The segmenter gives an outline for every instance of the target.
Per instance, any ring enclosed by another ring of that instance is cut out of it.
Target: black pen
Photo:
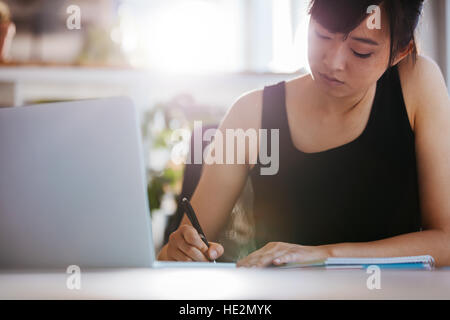
[[[208,247],[209,249],[210,245],[201,227],[194,211],[189,201],[185,196],[182,200],[182,204],[189,219],[193,226],[199,234],[202,240]],[[216,262],[214,259],[214,263]]]

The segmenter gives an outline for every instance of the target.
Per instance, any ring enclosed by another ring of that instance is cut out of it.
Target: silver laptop
[[[145,169],[137,111],[129,98],[113,98],[37,105],[24,107],[0,108],[0,269],[45,268],[66,268],[71,265],[88,268],[109,267],[236,267],[230,263],[156,262],[151,229],[150,210],[148,206]]]

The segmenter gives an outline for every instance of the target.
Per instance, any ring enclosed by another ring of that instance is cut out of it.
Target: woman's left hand
[[[262,248],[255,251],[246,257],[237,262],[237,267],[265,267],[271,265],[281,265],[287,263],[307,263],[326,259],[331,256],[330,252],[327,246],[305,246],[294,244],[279,242],[270,242]]]

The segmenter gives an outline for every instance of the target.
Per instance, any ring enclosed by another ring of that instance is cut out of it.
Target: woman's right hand
[[[182,224],[177,230],[170,234],[168,243],[166,249],[165,260],[178,261],[197,261],[208,262],[216,259],[222,255],[224,251],[223,246],[217,243],[209,242],[210,246],[209,248],[202,240],[199,234],[195,228],[187,224]]]

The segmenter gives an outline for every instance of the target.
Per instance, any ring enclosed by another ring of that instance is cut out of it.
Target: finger
[[[286,250],[279,247],[280,246],[273,245],[271,242],[263,247],[253,252],[246,257],[245,257],[241,263],[246,265],[253,266],[257,265],[260,261],[263,263],[270,263],[267,260],[285,253]]]
[[[236,267],[254,267],[256,263],[257,260],[258,262],[258,256],[254,255],[252,256],[248,256],[238,261],[236,265],[238,266]]]
[[[278,265],[286,264],[286,263],[290,262],[290,259],[288,255],[284,255],[277,257],[273,260],[273,264]]]
[[[286,251],[282,250],[284,251],[266,252],[256,252],[237,262],[237,266],[248,267],[266,267],[272,264],[275,259],[286,254]]]
[[[200,250],[184,241],[182,241],[179,246],[179,248],[183,253],[189,257],[194,261],[200,261],[207,262],[208,260],[207,258]]]
[[[277,257],[273,260],[273,262],[275,265],[279,265],[294,262],[300,262],[300,258],[298,254],[294,253],[284,253],[284,254]]]
[[[185,241],[189,244],[195,247],[201,251],[201,252],[206,253],[208,249],[207,245],[201,240],[200,236],[196,230],[192,227],[189,227],[184,230],[182,234]]]
[[[210,242],[210,246],[208,249],[208,257],[212,260],[216,259],[223,255],[224,251],[224,249],[222,245],[218,243],[216,243]]]
[[[171,252],[171,258],[176,261],[183,261],[190,262],[193,260],[185,254],[179,249],[177,248]]]
[[[256,261],[261,253],[261,252],[262,251],[259,250],[255,251],[238,261],[236,265],[239,267],[248,267],[252,266],[253,262]]]
[[[282,264],[280,257],[285,257],[285,260],[290,254],[295,253],[290,247],[283,243],[270,243],[263,248],[267,248],[259,258],[259,260],[255,262],[257,267],[266,267],[272,265]]]
[[[258,260],[239,260],[236,265],[237,267],[246,268],[255,268],[256,266],[256,261]]]
[[[255,263],[255,266],[258,267],[266,267],[272,265],[274,261],[284,254],[283,252],[279,253],[275,252],[275,253],[268,254],[260,257]]]

